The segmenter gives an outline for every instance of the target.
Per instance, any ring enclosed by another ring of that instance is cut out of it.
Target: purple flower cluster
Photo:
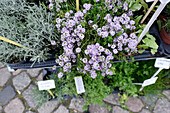
[[[96,28],[97,30],[98,36],[102,36],[100,37],[105,38],[109,36],[109,33],[112,37],[113,36],[117,33],[122,32],[122,33],[126,31],[125,30],[127,31],[129,28],[129,30],[133,30],[136,29],[135,25],[135,21],[130,19],[130,16],[128,14],[124,13],[122,15],[118,17],[116,16],[112,17],[110,14],[106,14],[106,17],[105,15],[104,20],[108,21],[107,22],[107,24],[103,26],[102,27],[97,29],[97,24],[96,26],[96,24],[92,25],[92,26],[95,31]]]
[[[89,57],[91,58],[89,59],[85,58],[81,58],[81,61],[85,64],[84,69],[81,70],[85,70],[85,71],[90,73],[92,78],[93,78],[93,79],[97,77],[97,71],[101,71],[102,75],[102,76],[109,75],[113,75],[113,72],[108,68],[111,68],[112,64],[111,65],[110,60],[113,60],[114,58],[111,51],[110,50],[105,48],[98,43],[94,44],[96,45],[91,44],[93,45],[87,45],[87,49],[83,52]]]
[[[136,46],[137,44],[137,37],[135,33],[131,33],[129,38],[128,35],[125,33],[121,34],[123,35],[117,36],[118,37],[114,39],[112,44],[109,43],[108,46],[109,47],[111,48],[114,54],[118,54],[119,51],[123,51],[123,50],[127,53],[129,54],[127,55],[130,55],[135,52],[136,54],[137,50]]]
[[[85,34],[85,28],[80,24],[85,22],[84,17],[84,13],[80,11],[79,11],[74,14],[72,10],[69,10],[71,11],[65,13],[64,18],[56,18],[56,26],[59,31],[61,31],[61,37],[62,45],[64,50],[63,54],[59,56],[59,58],[55,61],[60,64],[59,65],[63,67],[63,71],[66,72],[70,72],[71,70],[71,62],[75,63],[76,62],[77,54],[79,54],[81,51],[81,42],[85,37],[84,32]],[[91,9],[91,4],[84,4],[83,7],[85,8],[86,12]]]
[[[80,71],[84,73],[89,73],[94,80],[100,72],[102,76],[109,75],[113,75],[113,73],[110,69],[112,66],[111,61],[115,58],[112,56],[121,53],[126,53],[130,55],[138,50],[136,48],[137,42],[137,35],[132,32],[136,29],[135,25],[135,21],[131,19],[133,14],[131,10],[128,10],[128,4],[119,0],[105,0],[105,4],[106,8],[104,9],[99,8],[99,10],[105,10],[104,13],[105,16],[98,14],[97,15],[98,20],[104,19],[104,23],[102,20],[102,23],[95,20],[88,18],[88,20],[84,20],[89,16],[86,14],[89,10],[93,10],[92,5],[86,3],[83,5],[83,9],[74,13],[73,10],[67,10],[67,12],[59,10],[65,6],[67,0],[49,0],[50,4],[49,5],[49,9],[56,9],[57,14],[58,13],[62,15],[56,17],[56,27],[59,32],[60,30],[60,35],[62,43],[63,50],[63,54],[60,55],[56,61],[62,68],[62,71],[58,75],[59,79],[63,76],[63,72],[71,72],[72,64],[78,61],[85,63],[83,69],[76,68]],[[109,42],[108,46],[106,45],[102,46],[93,39],[93,44],[88,45],[86,43],[82,45],[84,41],[85,36],[86,32],[85,26],[89,29],[95,31],[92,33],[97,33],[97,36],[102,38],[107,41],[107,37]],[[104,3],[99,0],[94,1],[99,4],[99,5]],[[125,13],[117,15],[120,9]],[[56,42],[52,40],[51,43],[52,45],[56,45]],[[85,57],[77,60],[78,56],[82,56]],[[87,49],[84,50],[84,47],[87,45]],[[56,66],[52,67],[55,71]],[[114,14],[112,14],[105,12],[110,12]],[[82,54],[79,53],[84,53]]]
[[[123,10],[127,11],[128,9],[128,3],[126,2],[122,3],[122,1],[118,0],[114,0],[114,3],[113,0],[105,0],[105,3],[107,7],[109,10],[113,10],[115,12],[119,11],[118,10],[118,8],[122,8],[123,6]]]
[[[56,6],[56,11],[58,12],[59,11],[61,7],[60,3],[63,3],[68,1],[66,0],[49,0],[50,4],[49,3],[49,8],[50,10],[54,9],[55,4]]]
[[[118,54],[119,51],[124,51],[128,53],[129,56],[132,52],[137,52],[137,49],[135,48],[137,44],[137,37],[135,33],[131,33],[129,37],[127,33],[127,32],[131,31],[131,32],[136,29],[135,25],[135,21],[130,19],[131,16],[133,15],[131,10],[129,10],[126,14],[126,12],[119,16],[114,16],[110,14],[109,13],[105,15],[104,20],[106,20],[106,25],[100,27],[99,28],[97,24],[89,24],[92,26],[93,30],[96,30],[98,35],[99,36],[103,38],[108,38],[106,37],[112,36],[113,38],[113,42],[112,44],[108,44],[108,46],[110,45],[114,54]],[[111,7],[111,6],[115,6],[115,3],[120,4],[122,4],[119,0],[118,0],[113,3],[112,0],[105,0],[105,4],[106,2],[107,6],[110,6],[110,10],[111,9],[114,10],[114,7]],[[123,4],[123,6],[123,10],[127,11],[128,9],[128,5],[125,1]],[[119,36],[117,35],[119,32]]]

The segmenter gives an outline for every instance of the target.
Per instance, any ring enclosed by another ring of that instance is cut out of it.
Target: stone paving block
[[[140,99],[136,98],[130,97],[127,103],[124,104],[127,105],[130,111],[131,110],[133,112],[139,112],[144,106]]]
[[[25,113],[35,113],[37,112],[28,111]]]
[[[90,105],[89,108],[89,112],[92,113],[109,113],[109,111],[105,108],[107,107],[96,105]]]
[[[15,88],[15,89],[19,90],[23,90],[25,88],[30,84],[31,80],[27,74],[25,73],[27,72],[23,72],[21,73],[15,77],[13,79],[13,84]]]
[[[144,109],[143,108],[141,112],[138,113],[152,113],[148,110]]]
[[[0,87],[3,87],[7,82],[11,76],[11,75],[8,70],[7,68],[3,68],[1,69],[0,70]]]
[[[43,80],[43,73],[41,72],[37,78],[36,80],[41,81]]]
[[[38,75],[42,69],[28,69],[27,72],[32,76],[30,77],[34,77],[38,76]]]
[[[152,109],[155,105],[155,103],[158,98],[158,96],[150,95],[148,97],[146,96],[142,96],[141,98],[144,103],[152,107]]]
[[[69,113],[69,111],[65,106],[61,105],[59,107],[54,113]]]
[[[112,113],[129,113],[129,111],[125,110],[118,106],[113,106],[112,111]]]
[[[24,113],[22,112],[26,109],[25,108],[21,100],[17,98],[13,99],[15,100],[10,101],[10,103],[5,107],[4,111],[7,113]]]
[[[2,112],[2,106],[0,106],[0,113]]]
[[[74,109],[80,112],[83,112],[82,108],[85,104],[85,100],[84,99],[80,99],[74,98],[71,100],[70,106],[69,104],[69,109]]]
[[[20,69],[15,70],[17,71],[12,72],[12,75],[16,76],[17,75],[20,73],[21,73],[22,70]]]
[[[32,91],[34,90],[35,86],[34,85],[30,85],[29,88],[24,91],[23,94],[24,99],[25,99],[30,107],[33,108],[37,107],[38,103],[38,101],[34,100],[32,95],[33,95]],[[38,95],[37,94],[37,96],[38,96]]]
[[[42,71],[36,79],[38,81],[33,82],[37,85],[39,84],[36,82],[40,81],[43,81],[43,74]]]
[[[38,107],[38,112],[41,113],[51,113],[57,106],[58,108],[58,101],[49,101],[45,103],[39,108]],[[63,113],[64,113],[64,112],[63,111]]]
[[[104,99],[105,102],[115,105],[120,105],[120,101],[119,103],[120,97],[119,98],[118,94],[113,94],[111,95],[110,95]]]
[[[6,66],[4,64],[0,62],[0,68],[2,68]]]
[[[10,84],[9,86],[8,86],[1,91],[0,94],[0,104],[1,102],[3,106],[4,105],[8,103],[16,94],[16,93]]]
[[[159,98],[154,109],[153,113],[170,113],[170,103],[166,98],[162,97],[160,100]]]
[[[170,101],[170,90],[164,90],[163,93]]]

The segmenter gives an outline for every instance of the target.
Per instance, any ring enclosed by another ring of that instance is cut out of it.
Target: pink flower
[[[76,48],[76,53],[80,53],[81,52],[81,48],[77,47],[79,48]]]
[[[63,77],[63,73],[61,71],[58,75],[58,79],[59,78]]]
[[[50,3],[49,5],[49,9],[52,10],[53,9],[53,5],[55,4]]]
[[[52,68],[52,70],[56,70],[56,66],[55,64]]]
[[[113,51],[114,54],[117,54],[118,52],[117,48],[116,50],[115,48]]]
[[[56,45],[56,43],[53,39],[51,42],[52,45]]]

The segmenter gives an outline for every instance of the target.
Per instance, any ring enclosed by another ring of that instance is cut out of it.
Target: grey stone
[[[41,72],[37,78],[38,81],[42,81],[43,79],[43,73]]]
[[[130,111],[131,110],[133,112],[139,112],[144,106],[140,99],[131,97],[127,100],[129,101],[124,104],[127,105]]]
[[[125,110],[118,106],[113,106],[112,111],[112,113],[129,113],[129,111]]]
[[[164,90],[163,93],[170,101],[170,90]]]
[[[138,113],[152,113],[148,110],[144,109],[143,108],[141,112]]]
[[[7,113],[15,113],[13,112],[18,113],[23,113],[23,112],[25,108],[21,100],[17,98],[13,99],[15,100],[10,101],[10,103],[5,107],[4,111]]]
[[[26,71],[32,76],[30,77],[34,77],[38,76],[39,73],[41,69],[30,69]]]
[[[37,107],[38,103],[39,102],[33,99],[33,95],[32,91],[34,90],[35,86],[34,85],[30,85],[28,89],[23,92],[23,96],[24,98],[27,102],[30,107],[33,108]],[[37,94],[36,96],[38,96]],[[34,94],[34,96],[35,96],[35,95]]]
[[[25,113],[35,113],[37,112],[28,111]]]
[[[38,77],[37,77],[35,82],[33,82],[37,85],[38,85],[38,81],[43,81],[43,73],[41,72]]]
[[[14,78],[13,79],[13,84],[15,88],[15,89],[19,90],[23,90],[25,88],[30,84],[31,80],[28,75],[24,72],[21,73]]]
[[[152,107],[156,106],[155,105],[155,103],[158,98],[159,97],[154,95],[150,95],[148,96],[142,96],[141,98],[144,103]]]
[[[170,113],[170,103],[166,98],[162,97],[163,98],[159,99],[158,100],[155,107],[153,112],[156,113]]]
[[[6,66],[4,64],[0,62],[0,68],[2,68]]]
[[[4,105],[8,103],[16,94],[16,93],[10,84],[9,86],[8,86],[1,91],[0,94],[0,104],[1,102],[3,106]]]
[[[109,111],[105,108],[107,107],[96,105],[90,105],[89,108],[89,112],[92,113],[109,113]]]
[[[49,101],[45,103],[39,108],[38,107],[38,112],[41,113],[51,113],[58,105],[58,101]]]
[[[13,74],[14,76],[19,74],[19,72],[20,74],[22,70],[20,69],[15,70],[17,71],[12,72],[12,76]]]
[[[110,95],[106,98],[104,100],[105,102],[115,105],[120,105],[120,101],[119,103],[120,97],[117,95],[119,94],[114,94]]]
[[[8,70],[7,68],[2,68],[4,69],[0,69],[0,87],[3,87],[9,79],[11,76],[11,75]]]
[[[80,112],[83,112],[82,108],[85,104],[85,100],[83,99],[77,99],[73,98],[71,101],[70,106],[69,104],[69,109],[74,109]]]
[[[0,113],[2,112],[2,106],[0,106]]]
[[[65,106],[61,105],[59,107],[54,113],[69,113],[69,111]]]

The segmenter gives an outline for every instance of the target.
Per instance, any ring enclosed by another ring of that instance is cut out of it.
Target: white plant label
[[[6,62],[6,64],[7,68],[9,72],[15,72],[15,70],[10,67],[9,66]]]
[[[144,0],[147,2],[152,2],[156,0],[154,0]]]
[[[159,77],[156,77],[148,79],[143,82],[142,87],[144,87],[155,83],[158,78]]]
[[[157,58],[155,63],[155,67],[167,69],[169,69],[170,65],[170,59],[161,58]]]
[[[81,76],[77,77],[74,78],[76,86],[77,92],[79,94],[86,92],[85,91],[85,90],[82,78]]]
[[[38,81],[38,86],[39,90],[46,90],[50,89],[55,88],[55,84],[54,80],[46,80],[44,81]]]

